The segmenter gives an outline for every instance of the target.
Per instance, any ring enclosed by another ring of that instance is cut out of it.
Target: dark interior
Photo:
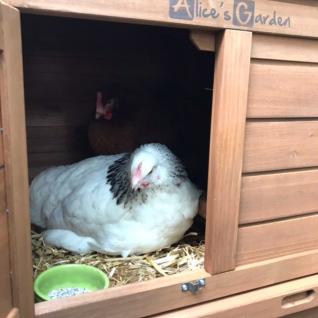
[[[105,120],[101,125],[106,127],[96,137],[106,138],[113,148],[113,152],[130,151],[140,144],[148,142],[159,142],[167,144],[183,161],[192,180],[202,189],[206,189],[208,163],[214,56],[209,52],[201,52],[190,42],[188,30],[84,20],[23,14],[22,23],[25,94],[30,179],[44,169],[54,165],[67,164],[95,155],[88,138],[89,127],[94,123],[96,96],[96,91],[103,91],[104,100],[114,97],[117,101],[111,125]]]

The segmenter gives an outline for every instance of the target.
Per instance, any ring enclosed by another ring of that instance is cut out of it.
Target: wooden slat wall
[[[246,129],[244,150],[243,171],[240,208],[240,223],[237,252],[237,264],[245,264],[318,248],[317,228],[318,224],[318,115],[318,61],[317,57],[318,41],[294,39],[256,35],[253,39],[252,54],[253,58],[251,62]]]
[[[287,37],[273,37],[257,34],[253,36],[252,55],[247,116],[249,120],[247,124],[244,163],[244,172],[250,172],[280,170],[309,167],[307,171],[291,171],[272,174],[262,174],[243,177],[241,200],[240,224],[304,214],[318,211],[318,205],[315,200],[317,196],[316,191],[317,170],[310,168],[318,166],[318,153],[316,149],[317,140],[318,116],[318,59],[317,55],[318,41]]]

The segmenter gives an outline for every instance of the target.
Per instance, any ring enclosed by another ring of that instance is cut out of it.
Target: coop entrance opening
[[[183,163],[191,181],[205,193],[207,185],[214,57],[212,53],[198,50],[191,41],[189,30],[96,21],[41,16],[22,14],[23,50],[29,169],[30,184],[39,173],[53,166],[66,165],[98,155],[110,155],[132,151],[143,144],[158,143],[166,145]],[[83,263],[95,266],[108,274],[111,287],[150,279],[196,268],[203,267],[204,243],[204,221],[197,216],[193,225],[182,240],[169,247],[143,255],[131,255],[126,258],[119,256],[109,256],[96,252],[80,255],[45,244],[41,233],[35,227],[32,233],[34,268],[34,276],[55,265],[73,263]],[[106,171],[101,170],[100,175],[104,174],[106,183]]]

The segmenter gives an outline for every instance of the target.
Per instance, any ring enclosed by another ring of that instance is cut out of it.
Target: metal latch
[[[188,282],[181,285],[181,288],[182,292],[188,292],[188,291],[192,293],[193,294],[197,293],[198,291],[206,286],[206,282],[204,278],[203,278],[193,282]]]

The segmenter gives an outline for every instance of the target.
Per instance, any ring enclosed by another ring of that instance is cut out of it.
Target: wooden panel
[[[212,276],[208,275],[202,270],[165,277],[150,281],[106,290],[82,296],[74,297],[67,300],[44,302],[35,305],[36,317],[41,318],[51,318],[88,317],[101,318],[105,316],[106,311],[111,318],[132,317],[143,317],[204,302],[245,291],[312,274],[316,274],[318,270],[318,250],[314,250],[261,262],[237,267],[235,270]],[[180,287],[183,282],[191,281],[200,278],[206,277],[207,286],[196,295],[181,292]]]
[[[11,290],[12,288],[10,278],[10,266],[9,259],[10,261],[9,249],[8,230],[7,215],[4,211],[0,211],[0,256],[1,254],[0,261],[0,287],[1,285],[0,292],[0,317],[5,317],[8,313],[12,307],[12,299]]]
[[[318,121],[314,120],[310,121],[289,121],[257,122],[248,122],[246,126],[246,136],[244,150],[244,157],[243,168],[244,172],[270,171],[273,170],[309,167],[318,166]]]
[[[263,59],[290,61],[307,62],[318,63],[318,57],[317,53],[318,47],[318,41],[314,40],[277,36],[273,36],[258,34],[253,34],[252,53],[251,52],[252,58]]]
[[[100,19],[109,19],[129,22],[146,23],[152,23],[164,25],[183,26],[197,26],[215,28],[226,28],[248,30],[281,34],[292,34],[302,36],[307,36],[318,37],[317,7],[307,6],[308,1],[302,1],[298,4],[260,0],[256,1],[254,6],[247,7],[240,5],[234,6],[235,2],[229,0],[225,1],[218,0],[212,1],[205,0],[200,2],[201,11],[192,9],[195,16],[191,15],[187,15],[185,20],[180,15],[176,18],[169,17],[169,8],[173,12],[172,4],[177,4],[177,1],[171,2],[171,9],[168,1],[119,0],[107,0],[107,7],[103,1],[96,0],[88,2],[84,0],[57,0],[53,2],[45,0],[7,0],[11,5],[16,6],[25,12],[42,13],[65,16],[73,16]],[[182,8],[179,10],[186,10]]]
[[[3,136],[1,131],[0,134],[0,168],[4,165],[4,161],[3,146]]]
[[[287,62],[274,62],[254,60],[251,65],[247,116],[250,118],[295,117],[318,117],[318,64],[310,64]],[[315,53],[317,57],[317,49]]]
[[[22,56],[20,25],[20,17],[18,11],[1,3],[0,6],[0,24],[4,42],[3,53],[1,57],[0,72],[1,76],[0,87],[1,109],[4,133],[3,134],[6,184],[7,202],[9,210],[8,216],[10,240],[10,254],[12,278],[13,302],[13,306],[19,309],[21,317],[33,317],[34,313],[33,285],[29,209],[26,143],[23,86],[23,77]]]
[[[27,130],[28,152],[30,153],[34,153],[69,152],[84,153],[89,153],[89,147],[87,141],[87,127],[73,126],[62,126],[34,127],[30,126]]]
[[[205,268],[212,274],[229,270],[235,268],[235,258],[241,181],[242,163],[248,84],[251,38],[252,33],[226,30],[223,35],[217,38],[217,44],[216,67],[214,79],[213,110],[212,119],[210,153],[208,184],[206,232]]]
[[[286,172],[270,174],[260,174],[243,176],[242,181],[239,221],[240,224],[245,224],[294,216],[300,216],[318,211],[318,204],[317,200],[318,194],[318,170],[311,170]],[[206,216],[206,198],[201,198],[200,202],[199,213],[204,219]]]
[[[5,181],[4,170],[2,167],[0,170],[0,213],[4,213],[6,210],[6,204],[5,187]]]
[[[289,316],[284,316],[284,318],[311,318],[318,317],[318,307],[317,307],[310,309],[293,314],[287,315]]]
[[[256,225],[244,226],[239,229],[237,255],[237,264],[243,264],[250,263],[280,256],[317,248],[318,246],[318,237],[317,233],[318,221],[318,214],[306,216],[280,221],[260,224]]]
[[[269,35],[254,33],[253,38],[251,56],[252,58],[259,59],[275,60],[314,63],[318,63],[318,57],[316,53],[318,49],[318,41],[316,40],[292,37]],[[202,49],[208,51],[215,51],[215,46],[213,42],[209,40],[208,31],[194,30],[190,32],[194,34],[202,44]]]
[[[92,117],[93,109],[94,107],[88,107],[89,102],[79,102],[75,103],[72,101],[53,101],[49,100],[47,101],[37,101],[35,102],[28,100],[27,116],[26,120],[27,126],[37,127],[72,126],[83,126],[88,124],[88,120]],[[93,99],[91,105],[94,106]]]
[[[31,180],[39,173],[44,170],[53,166],[69,164],[82,160],[87,157],[81,153],[77,152],[55,152],[53,153],[33,153],[29,154],[29,163],[30,167],[28,172],[30,180]]]
[[[6,318],[18,318],[20,317],[19,312],[20,311],[16,308],[13,308],[13,310],[12,308]]]
[[[245,317],[255,317],[260,318],[279,317],[317,306],[318,306],[318,298],[316,294],[318,291],[318,275],[316,275],[284,283],[234,296],[219,300],[169,313],[156,315],[155,318],[222,318]],[[298,299],[286,306],[286,297],[294,297],[299,296]],[[292,317],[305,317],[307,316],[294,315]],[[316,314],[308,317],[316,317]]]
[[[240,224],[255,222],[309,213],[318,211],[318,170],[309,170],[307,171],[299,171],[261,175],[244,176],[242,180],[241,205],[240,208]]]
[[[208,51],[215,51],[215,34],[210,31],[196,30],[195,29],[190,31],[190,38],[193,43],[199,50]]]

